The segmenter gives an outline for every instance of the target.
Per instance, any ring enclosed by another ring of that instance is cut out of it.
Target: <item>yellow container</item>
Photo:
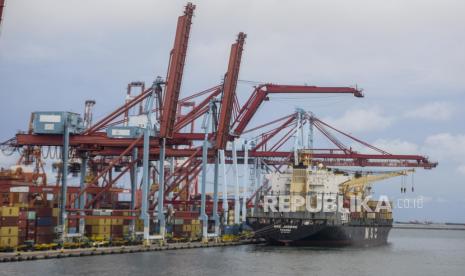
[[[136,227],[142,227],[143,228],[144,227],[144,223],[143,220],[139,219],[137,219],[136,222]]]
[[[110,234],[111,228],[110,226],[100,225],[93,225],[92,228],[92,234]]]
[[[383,213],[383,218],[386,219],[392,219],[392,213],[385,213],[384,215]]]
[[[86,218],[85,220],[85,224],[88,225],[95,225],[95,219],[91,218]]]
[[[124,225],[123,228],[123,234],[126,235],[129,233],[129,225]]]
[[[372,212],[366,214],[367,219],[375,219],[376,217],[376,213]]]
[[[3,206],[5,207],[0,207],[0,216],[7,217],[18,217],[19,215],[19,207],[9,207]]]
[[[5,237],[18,236],[18,227],[0,227],[0,235],[1,237]]]
[[[0,237],[0,247],[16,247],[18,244],[18,237]]]
[[[91,236],[90,234],[90,239],[93,240],[109,240],[110,238],[110,234],[92,234]]]
[[[86,219],[86,225],[95,225],[106,226],[110,226],[111,224],[112,219],[108,218],[88,218],[90,219]]]
[[[123,219],[111,219],[111,225],[122,225],[123,223]]]
[[[183,230],[184,232],[188,232],[192,231],[192,229],[191,225],[183,225]]]
[[[58,217],[60,212],[60,209],[58,208],[53,208],[52,212],[52,216],[54,217]]]

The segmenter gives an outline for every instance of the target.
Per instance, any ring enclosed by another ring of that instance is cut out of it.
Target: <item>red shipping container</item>
[[[36,234],[37,236],[42,235],[49,235],[54,234],[54,227],[46,226],[37,226],[36,229]]]
[[[25,243],[26,239],[26,237],[18,237],[18,245],[21,245]]]
[[[174,213],[174,217],[176,218],[191,219],[197,219],[199,216],[199,212],[193,211],[195,212],[189,211],[177,211]]]
[[[92,231],[92,225],[85,225],[85,232],[87,233],[91,233]]]
[[[18,223],[18,227],[21,229],[27,229],[28,224],[27,220],[19,220]]]
[[[114,225],[116,226],[111,226],[111,233],[112,235],[116,234],[115,235],[119,234],[122,235],[123,233],[123,226],[121,225]]]
[[[25,228],[19,228],[18,231],[18,236],[22,236],[20,235],[26,236],[27,234],[27,229]]]
[[[28,211],[20,211],[19,214],[19,220],[27,220],[28,215],[27,212]]]
[[[68,227],[74,228],[72,227],[77,227],[78,223],[78,220],[74,219],[70,220],[68,220]]]
[[[41,236],[36,236],[36,238],[35,240],[37,244],[43,244],[52,243],[55,239],[55,235],[39,235]]]
[[[36,208],[36,217],[51,217],[53,212],[53,209],[48,207],[43,207],[41,208]]]
[[[1,217],[0,220],[0,227],[13,227],[18,226],[18,217]]]
[[[183,229],[183,225],[173,225],[173,232],[175,233],[179,233],[184,232]]]
[[[122,234],[111,234],[111,238],[114,239],[119,239],[124,237],[125,236],[121,233]]]

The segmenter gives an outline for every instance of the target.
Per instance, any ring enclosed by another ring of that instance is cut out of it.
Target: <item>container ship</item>
[[[269,243],[275,245],[334,246],[345,246],[349,245],[362,246],[369,246],[386,244],[393,221],[391,207],[392,203],[386,200],[371,200],[371,186],[373,182],[397,176],[409,174],[410,170],[383,172],[353,172],[327,168],[320,164],[315,167],[310,160],[300,156],[311,156],[311,150],[301,152],[298,163],[289,166],[288,170],[282,173],[272,173],[267,176],[270,185],[268,190],[263,189],[257,199],[253,213],[247,216],[247,223],[254,230],[256,237],[263,238]]]

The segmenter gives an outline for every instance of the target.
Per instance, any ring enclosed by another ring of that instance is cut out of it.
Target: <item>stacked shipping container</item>
[[[92,240],[100,240],[121,239],[124,237],[123,224],[123,219],[116,219],[101,217],[103,218],[90,218],[86,219],[86,223],[85,230],[87,236]]]
[[[18,226],[19,216],[19,207],[1,207],[0,212],[0,247],[16,247],[18,244],[18,238],[19,230]]]

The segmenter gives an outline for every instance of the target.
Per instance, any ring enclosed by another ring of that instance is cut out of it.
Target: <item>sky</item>
[[[193,22],[181,93],[185,96],[219,84],[226,69],[230,47],[239,32],[247,33],[237,93],[243,102],[253,90],[252,84],[267,82],[283,84],[307,84],[325,86],[356,86],[363,89],[366,98],[359,99],[348,95],[318,96],[273,95],[260,109],[250,125],[257,125],[291,113],[297,108],[303,108],[336,127],[392,153],[420,154],[440,163],[434,170],[418,169],[414,177],[415,193],[400,195],[400,179],[381,182],[375,186],[375,194],[386,194],[392,197],[424,198],[423,208],[395,210],[396,219],[403,220],[465,221],[465,125],[463,121],[465,100],[465,2],[458,0],[401,0],[383,1],[373,0],[269,1],[262,0],[208,1],[194,1],[197,6]],[[156,76],[165,76],[177,18],[182,12],[186,1],[52,0],[7,0],[0,37],[0,141],[7,140],[20,130],[26,130],[31,111],[43,110],[64,110],[82,113],[85,99],[93,99],[97,102],[94,117],[98,119],[124,102],[126,83],[139,80],[150,84]],[[0,154],[0,164],[5,167],[13,161]],[[326,145],[323,140],[315,145]]]

